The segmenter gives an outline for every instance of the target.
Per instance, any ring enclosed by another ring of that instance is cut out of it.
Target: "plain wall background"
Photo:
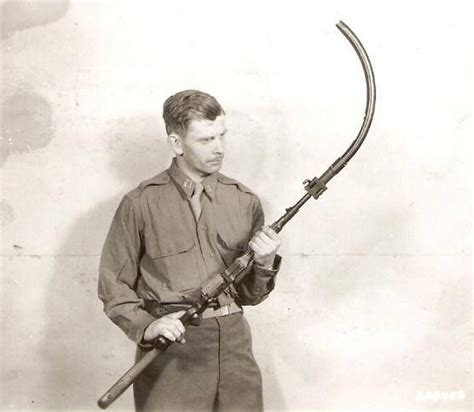
[[[45,409],[94,410],[97,398],[133,363],[134,346],[104,315],[96,293],[99,254],[113,214],[123,194],[170,165],[170,158],[161,117],[163,99],[181,89],[198,88],[214,94],[227,110],[229,129],[226,160],[222,172],[245,182],[261,196],[269,223],[277,218],[303,194],[301,181],[322,173],[346,149],[359,130],[365,107],[365,87],[362,69],[353,48],[334,26],[341,18],[354,30],[370,53],[379,92],[373,127],[359,153],[334,180],[320,200],[309,203],[281,234],[283,263],[275,292],[260,306],[246,310],[254,335],[254,350],[264,375],[266,409],[469,409],[472,404],[472,286],[471,275],[472,47],[468,1],[433,2],[319,1],[203,1],[107,2],[2,2],[2,10],[1,232],[1,410]],[[111,409],[133,409],[130,390]]]

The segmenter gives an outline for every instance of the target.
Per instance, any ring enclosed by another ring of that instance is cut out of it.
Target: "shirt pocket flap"
[[[246,251],[249,239],[247,234],[242,231],[240,234],[237,232],[232,235],[225,232],[227,231],[222,229],[217,231],[217,240],[220,246],[226,249],[242,252]]]
[[[146,252],[151,258],[155,259],[167,257],[176,255],[190,251],[194,246],[194,241],[191,237],[186,236],[182,237],[161,237],[159,238],[155,237],[146,239]]]

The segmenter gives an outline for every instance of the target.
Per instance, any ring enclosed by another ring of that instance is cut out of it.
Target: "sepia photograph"
[[[175,0],[0,0],[1,63],[0,170],[0,410],[5,411],[435,411],[473,411],[473,243],[472,188],[473,164],[473,33],[468,0],[439,1],[311,0]]]

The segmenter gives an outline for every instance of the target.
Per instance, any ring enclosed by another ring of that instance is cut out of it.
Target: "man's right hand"
[[[174,342],[175,341],[184,345],[185,341],[184,336],[185,330],[184,326],[179,319],[181,316],[185,314],[185,311],[179,311],[164,316],[151,323],[147,328],[144,333],[144,340],[148,342],[153,341],[159,336],[163,336],[169,340]]]

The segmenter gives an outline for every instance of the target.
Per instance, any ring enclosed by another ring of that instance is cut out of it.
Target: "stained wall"
[[[216,95],[226,109],[229,129],[224,173],[238,178],[260,194],[270,223],[303,194],[301,181],[322,173],[345,150],[358,131],[364,114],[365,90],[363,74],[355,53],[334,25],[341,18],[360,36],[373,62],[378,88],[376,116],[366,143],[347,167],[332,181],[322,199],[307,205],[282,233],[284,261],[275,292],[261,305],[246,311],[253,329],[255,354],[263,372],[267,410],[376,409],[469,409],[472,404],[472,237],[471,169],[472,153],[472,49],[466,1],[448,2],[309,2],[205,1],[195,2],[85,2],[81,1],[2,2],[1,51],[2,67],[1,170],[1,410],[47,409],[94,410],[96,400],[133,362],[134,346],[104,315],[96,294],[99,251],[121,195],[168,166],[171,158],[160,114],[163,99],[181,89],[198,88]],[[126,410],[134,407],[128,392],[112,408]]]

